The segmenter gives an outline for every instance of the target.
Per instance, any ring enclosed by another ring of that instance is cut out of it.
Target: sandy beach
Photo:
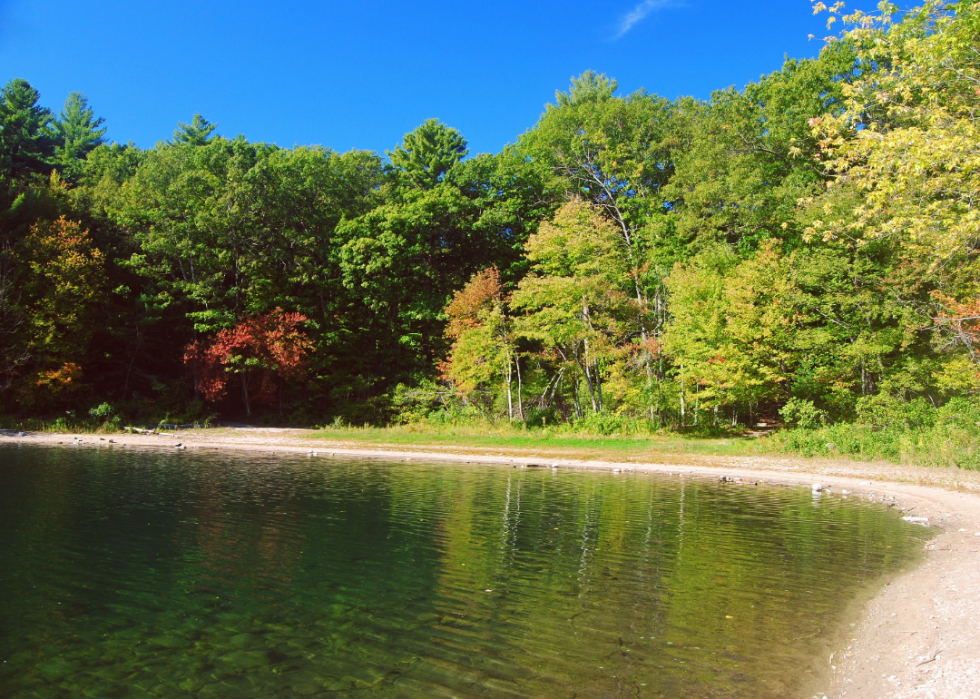
[[[668,454],[656,463],[598,461],[563,457],[561,450],[522,450],[433,447],[370,445],[328,440],[310,430],[262,428],[181,431],[177,435],[149,434],[77,435],[4,432],[0,444],[67,446],[74,448],[149,448],[173,450],[178,443],[185,449],[229,449],[302,454],[318,459],[336,457],[489,463],[521,467],[550,467],[665,472],[699,478],[727,479],[734,488],[755,483],[820,486],[898,508],[905,514],[941,531],[929,542],[923,563],[884,585],[861,612],[848,639],[827,658],[828,684],[826,696],[854,698],[951,699],[980,697],[980,472],[875,463],[775,457],[744,457]]]

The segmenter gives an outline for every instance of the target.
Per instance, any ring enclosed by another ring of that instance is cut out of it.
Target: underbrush
[[[80,415],[71,409],[55,417],[19,417],[0,414],[0,429],[29,432],[50,433],[105,434],[117,433],[130,425],[146,428],[175,429],[178,425],[184,427],[208,427],[214,418],[210,416],[202,420],[189,419],[184,413],[176,416],[167,415],[161,420],[150,422],[129,413],[118,411],[108,403],[102,403]]]
[[[81,418],[60,417],[52,419],[30,418],[0,417],[0,429],[42,433],[98,434],[108,434],[120,432],[121,428],[117,423]]]
[[[616,415],[595,415],[564,423],[557,414],[531,413],[526,421],[490,418],[475,411],[451,412],[440,410],[401,424],[389,426],[351,426],[338,417],[332,424],[316,428],[316,437],[330,440],[415,447],[455,447],[549,452],[589,458],[654,459],[657,453],[707,455],[793,454],[805,457],[839,458],[980,470],[980,400],[957,398],[938,408],[924,401],[898,402],[876,398],[865,403],[855,423],[819,424],[819,414],[805,426],[797,415],[797,424],[756,440],[736,431],[721,428],[677,431],[641,418]],[[70,413],[52,419],[0,417],[0,428],[30,432],[108,434],[122,430],[127,423],[105,403],[80,416]],[[139,425],[173,430],[175,420],[168,417],[155,425]]]
[[[866,410],[860,424],[837,424],[814,428],[799,428],[783,430],[761,441],[761,451],[799,454],[804,456],[845,457],[861,460],[881,459],[893,462],[930,466],[951,466],[980,471],[980,404],[975,400],[955,399],[940,408],[911,405],[901,414],[875,405]]]

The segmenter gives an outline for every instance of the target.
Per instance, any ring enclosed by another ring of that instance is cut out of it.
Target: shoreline
[[[705,478],[730,478],[734,484],[758,482],[773,485],[801,486],[816,483],[858,497],[898,508],[908,516],[923,517],[941,532],[927,543],[925,560],[910,570],[891,579],[864,605],[846,647],[838,647],[827,661],[829,684],[826,696],[838,698],[950,699],[980,696],[980,472],[874,463],[802,459],[789,457],[725,456],[664,453],[658,463],[562,458],[558,451],[435,447],[424,445],[409,450],[401,446],[330,441],[314,431],[263,428],[229,430],[189,430],[173,435],[80,435],[81,443],[75,448],[151,448],[173,450],[178,442],[185,448],[307,454],[314,458],[336,457],[479,463],[527,467],[547,467],[659,473]],[[71,447],[76,437],[70,434],[3,434],[0,443]]]

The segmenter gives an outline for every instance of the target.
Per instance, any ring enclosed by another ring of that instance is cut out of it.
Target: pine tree
[[[451,168],[468,154],[467,142],[457,130],[449,127],[436,119],[429,119],[413,131],[405,136],[403,142],[393,151],[387,152],[393,166],[403,172],[414,185],[422,189],[429,189],[435,186]]]
[[[212,134],[217,128],[218,124],[212,124],[202,117],[201,113],[196,113],[193,118],[191,124],[179,122],[178,127],[174,132],[174,144],[204,145],[209,142]]]
[[[588,102],[599,103],[611,98],[618,86],[617,81],[609,78],[604,74],[599,74],[591,70],[587,70],[578,78],[571,78],[571,85],[568,92],[556,91],[556,100],[559,106],[564,106]]]
[[[50,110],[38,106],[39,94],[26,80],[18,78],[10,81],[0,92],[0,177],[5,175],[15,179],[31,173],[46,174],[51,168],[55,153],[56,137],[51,127],[52,115]]]
[[[81,166],[81,162],[94,148],[104,143],[105,128],[98,128],[104,123],[104,119],[95,117],[93,111],[88,105],[87,99],[81,92],[72,92],[54,124],[60,142],[56,150],[57,159],[64,169],[65,175],[70,179],[76,176]]]

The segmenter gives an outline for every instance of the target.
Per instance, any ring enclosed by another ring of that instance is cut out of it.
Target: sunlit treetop
[[[592,70],[586,70],[579,78],[571,77],[571,85],[568,92],[556,91],[556,99],[558,106],[588,103],[598,103],[611,99],[618,86],[617,81],[609,78],[604,74],[599,74]]]

